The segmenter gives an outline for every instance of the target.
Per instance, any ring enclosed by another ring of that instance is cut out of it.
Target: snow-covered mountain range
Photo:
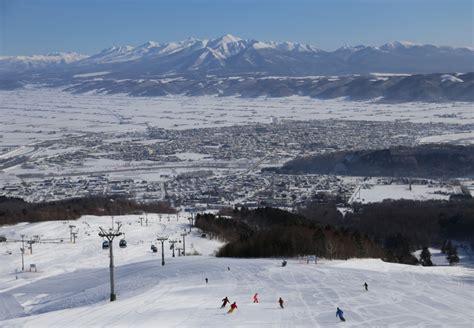
[[[53,53],[44,55],[18,56],[10,56],[4,57],[0,56],[0,71],[14,71],[19,72],[38,69],[49,68],[59,65],[63,65],[72,63],[83,59],[88,58],[88,56],[75,53],[68,53],[61,52],[57,53]]]
[[[391,42],[378,47],[368,46],[342,47],[334,51],[326,51],[310,45],[290,42],[265,42],[254,40],[245,40],[228,34],[216,39],[204,40],[190,38],[179,42],[159,43],[150,41],[136,47],[128,46],[113,46],[90,56],[73,53],[61,53],[42,56],[0,57],[0,89],[15,89],[31,83],[67,87],[69,91],[76,92],[98,91],[105,93],[123,93],[136,96],[159,96],[176,94],[193,96],[207,95],[255,97],[262,96],[278,97],[298,95],[320,98],[330,98],[345,97],[358,100],[377,99],[394,102],[417,101],[474,101],[474,50],[470,48],[457,48],[444,46],[422,45],[405,42]]]
[[[204,75],[209,74],[222,75],[249,74],[298,76],[319,75],[364,74],[373,72],[402,73],[469,72],[474,70],[474,50],[469,48],[458,48],[443,46],[423,45],[406,42],[391,42],[378,47],[368,46],[342,47],[334,51],[326,51],[310,45],[290,42],[264,42],[256,40],[245,40],[228,34],[219,38],[208,40],[203,40],[191,38],[178,42],[160,43],[149,41],[137,47],[127,46],[113,46],[90,56],[63,53],[41,56],[0,57],[0,71],[9,71],[22,72],[40,69],[45,70],[49,68],[84,72],[100,70],[105,70],[124,77],[176,75]]]

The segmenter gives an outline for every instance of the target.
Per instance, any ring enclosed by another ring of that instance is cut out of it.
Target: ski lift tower
[[[116,296],[114,290],[114,272],[113,249],[113,240],[114,238],[122,235],[122,232],[120,232],[121,224],[119,224],[118,223],[116,231],[115,229],[114,231],[113,224],[109,231],[105,231],[102,227],[98,228],[100,229],[99,236],[105,238],[109,241],[109,252],[110,262],[109,266],[110,272],[110,290],[111,288],[110,296],[110,300],[111,302],[116,300]]]
[[[160,243],[161,241],[162,251],[162,266],[166,265],[165,264],[164,257],[164,243],[168,238],[169,237],[161,236],[162,237],[158,236],[157,235],[157,239]]]
[[[77,226],[73,225],[69,225],[70,233],[70,243],[73,243],[73,229]]]
[[[35,240],[34,239],[30,239],[25,242],[29,245],[30,255],[34,254],[33,253],[33,245],[35,242]]]
[[[171,247],[170,247],[172,250],[172,257],[175,257],[175,245],[177,242],[177,240],[169,240],[169,242],[171,245]]]
[[[21,249],[22,265],[22,271],[24,271],[24,257],[25,249],[24,240],[25,236],[23,233],[21,236],[22,247],[19,249]]]
[[[179,235],[183,237],[183,256],[185,256],[185,238],[187,234],[185,230],[184,233],[183,233]]]
[[[193,225],[193,218],[191,217],[188,218],[189,224],[189,233],[191,233],[191,229]]]
[[[72,233],[73,242],[75,245],[77,237],[78,233],[78,231],[76,231]]]

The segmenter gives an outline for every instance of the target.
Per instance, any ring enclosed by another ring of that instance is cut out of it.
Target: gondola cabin
[[[103,241],[102,245],[102,249],[108,249],[109,247],[109,241],[105,240],[106,241]]]
[[[121,248],[125,248],[127,247],[127,243],[125,239],[121,239],[119,243],[119,247]]]

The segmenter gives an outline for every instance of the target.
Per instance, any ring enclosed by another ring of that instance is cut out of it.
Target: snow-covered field
[[[443,135],[426,137],[420,139],[419,142],[423,144],[424,143],[448,143],[462,145],[467,145],[474,144],[474,132],[467,132],[465,133],[447,134]]]
[[[450,123],[469,124],[474,122],[474,113],[471,103],[445,103],[439,104],[427,103],[383,104],[372,102],[355,102],[342,99],[322,100],[296,96],[279,98],[248,98],[207,96],[199,97],[170,96],[162,97],[132,97],[125,95],[83,94],[75,95],[57,89],[30,87],[13,91],[0,91],[0,146],[28,145],[34,142],[61,138],[66,135],[80,135],[90,132],[109,132],[146,131],[147,124],[168,129],[182,129],[227,126],[238,124],[269,123],[276,120],[312,120],[335,119],[347,120],[392,121],[397,120],[420,123]]]
[[[287,267],[281,267],[279,259],[238,259],[216,258],[211,255],[222,243],[206,239],[196,230],[186,237],[186,252],[203,254],[172,258],[167,242],[165,246],[166,265],[162,268],[159,253],[151,253],[150,246],[157,234],[177,238],[188,225],[187,216],[161,216],[148,214],[149,226],[141,226],[137,216],[120,216],[113,220],[122,222],[128,244],[127,248],[114,247],[117,301],[109,304],[108,250],[101,250],[101,239],[97,235],[98,227],[111,225],[111,218],[87,216],[77,221],[59,221],[1,227],[0,234],[19,240],[21,234],[40,235],[41,239],[64,238],[65,244],[37,243],[33,245],[33,255],[25,255],[25,265],[37,264],[38,272],[19,272],[15,280],[15,269],[21,268],[20,243],[0,243],[0,327],[89,327],[93,326],[166,327],[333,327],[341,324],[335,316],[336,307],[341,307],[347,320],[343,326],[367,327],[406,326],[431,327],[472,327],[474,320],[474,270],[461,266],[416,267],[386,263],[375,259],[340,261],[321,261],[317,264],[305,264],[289,259]],[[237,302],[238,310],[229,316],[220,307],[220,300],[226,296]],[[69,243],[69,224],[75,224],[78,230],[77,244]],[[253,304],[251,300],[256,291],[260,296],[260,304]],[[285,300],[285,309],[279,309],[277,301],[280,296]],[[368,282],[369,292],[363,290],[363,282]]]
[[[412,184],[410,190],[410,185],[406,184],[362,184],[355,190],[348,203],[358,202],[363,203],[369,203],[380,202],[386,199],[398,200],[400,199],[426,201],[427,200],[449,200],[449,195],[460,193],[460,191],[449,185],[444,186],[438,185],[420,185]]]

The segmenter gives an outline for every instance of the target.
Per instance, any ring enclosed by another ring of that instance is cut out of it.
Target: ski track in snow
[[[110,217],[86,216],[75,222],[80,232],[77,244],[36,244],[33,255],[25,254],[25,263],[37,263],[40,273],[19,273],[19,279],[15,279],[14,269],[19,265],[18,243],[0,243],[0,327],[224,327],[338,327],[342,324],[335,316],[336,307],[341,307],[346,318],[345,327],[472,327],[474,320],[474,285],[472,280],[473,270],[469,268],[441,266],[429,268],[393,264],[374,259],[339,261],[322,260],[317,264],[303,264],[290,259],[286,267],[281,267],[280,259],[234,259],[209,256],[221,243],[202,238],[197,230],[186,238],[187,248],[205,255],[172,258],[170,249],[166,247],[166,266],[161,266],[160,250],[155,254],[149,250],[150,241],[158,234],[178,235],[186,227],[187,217],[181,214],[177,222],[175,214],[168,222],[165,215],[160,223],[157,215],[149,215],[150,227],[140,226],[137,216],[114,217],[122,222],[129,246],[124,250],[114,246],[117,302],[108,302],[109,290],[108,251],[100,248],[100,239],[96,233],[98,226],[110,223]],[[59,221],[0,227],[0,233],[12,239],[22,233],[43,235],[42,239],[64,237],[69,222]],[[220,308],[222,298],[227,297],[239,307],[233,314],[227,315],[226,310]],[[252,295],[259,292],[260,304],[252,304]],[[277,301],[280,296],[285,300],[285,309],[280,309]],[[367,293],[362,286],[365,280],[370,287]],[[5,255],[7,250],[13,251],[14,255]],[[203,281],[208,276],[209,284]]]

